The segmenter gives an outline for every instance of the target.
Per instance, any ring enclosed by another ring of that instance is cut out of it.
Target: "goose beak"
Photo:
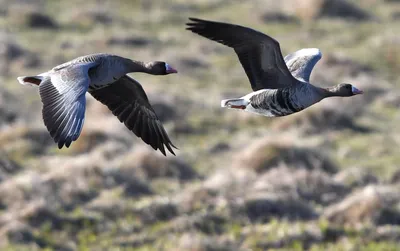
[[[352,86],[352,91],[353,95],[362,94],[363,94],[363,91],[356,88],[357,87]]]
[[[169,74],[174,73],[178,73],[178,71],[169,65],[167,63],[165,67],[166,67],[166,73]]]

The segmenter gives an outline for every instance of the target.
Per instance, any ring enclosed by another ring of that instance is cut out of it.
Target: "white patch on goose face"
[[[352,92],[354,95],[361,94],[364,92],[358,89],[354,86],[352,86]]]
[[[171,70],[171,68],[168,63],[165,63],[165,69],[167,73],[169,70]]]

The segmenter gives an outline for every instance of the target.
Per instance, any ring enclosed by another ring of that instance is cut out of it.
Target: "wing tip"
[[[156,140],[148,143],[146,142],[148,144],[154,148],[152,149],[159,150],[163,153],[164,156],[166,156],[166,152],[165,149],[166,147],[168,151],[175,156],[177,156],[176,155],[172,148],[178,149],[179,150],[171,141],[168,136],[168,135],[165,131],[165,130],[161,124],[159,124],[156,128],[158,129],[155,131],[157,135],[156,137]]]
[[[60,140],[58,142],[55,140],[58,146],[58,149],[62,149],[65,145],[66,148],[69,148],[74,140],[73,141],[72,137],[67,137],[66,139]]]
[[[191,17],[188,18],[190,21],[185,24],[189,27],[186,27],[186,30],[191,30],[193,33],[193,30],[197,29],[201,29],[205,28],[205,25],[212,22],[212,21],[205,20],[197,18]]]
[[[158,148],[163,155],[166,156],[167,156],[166,153],[164,146],[167,148],[169,153],[175,156],[176,156],[176,154],[173,150],[172,147],[179,150],[179,149],[172,144],[172,142],[168,142],[166,143],[161,143],[162,147],[158,147]]]
[[[172,148],[179,150],[178,148],[173,145],[171,141],[167,141],[169,142],[158,142],[160,143],[154,146],[150,144],[149,144],[153,149],[157,151],[158,150],[165,156],[167,156],[165,148],[167,148],[168,152],[175,156],[177,156],[176,155]]]
[[[170,140],[166,145],[170,153],[174,155],[175,157],[176,155],[174,151],[173,151],[172,147],[178,150],[180,150],[175,146],[174,145]]]
[[[158,147],[159,151],[165,156],[166,156],[166,152],[164,146],[164,145],[162,142]]]
[[[193,17],[188,17],[189,20],[193,22],[206,22],[208,21],[199,18]]]

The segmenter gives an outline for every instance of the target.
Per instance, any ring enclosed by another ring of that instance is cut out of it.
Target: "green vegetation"
[[[323,16],[310,21],[305,16],[304,10],[279,8],[277,1],[183,0],[121,1],[36,1],[29,4],[4,3],[0,7],[0,27],[9,32],[1,35],[0,66],[0,230],[0,250],[53,250],[130,250],[294,250],[383,251],[398,250],[400,235],[400,198],[398,194],[400,153],[399,108],[400,41],[397,36],[400,32],[400,5],[394,1],[353,1],[377,20],[353,20]],[[102,105],[88,97],[85,125],[79,140],[68,149],[59,150],[48,134],[41,118],[41,101],[34,88],[17,85],[16,76],[40,73],[77,56],[98,52],[109,52],[144,61],[165,60],[179,70],[179,74],[172,76],[149,76],[145,74],[132,74],[144,87],[152,104],[159,104],[158,114],[166,117],[164,124],[173,142],[178,146],[177,157],[163,157],[134,136]],[[339,98],[323,101],[301,113],[281,118],[268,118],[220,108],[220,99],[241,96],[251,91],[247,78],[234,52],[228,48],[185,31],[185,24],[190,16],[237,23],[265,32],[279,40],[284,55],[305,47],[319,47],[324,57],[316,66],[311,78],[312,83],[324,87],[341,82],[353,83],[365,91],[365,95],[344,100]],[[265,21],[267,13],[278,13],[292,21]],[[47,26],[34,19],[40,14],[53,22],[55,27]],[[14,113],[16,120],[8,119],[4,111]]]

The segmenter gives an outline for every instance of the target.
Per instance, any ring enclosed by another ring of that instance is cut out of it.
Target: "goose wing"
[[[90,83],[90,79],[88,75],[88,70],[97,65],[94,61],[87,63],[82,63],[68,66],[58,71],[54,71],[43,77],[39,87],[39,92],[43,106],[42,112],[44,123],[51,136],[61,149],[64,145],[68,148],[72,142],[78,139],[82,129],[84,121],[86,104],[85,94]]]
[[[175,155],[172,147],[176,148],[169,138],[161,122],[158,118],[150,103],[146,94],[141,85],[137,81],[126,75],[105,88],[89,91],[93,97],[108,107],[112,112],[126,127],[132,131],[146,143],[156,150],[158,149],[165,155],[165,147],[173,154]]]
[[[309,83],[311,73],[314,67],[318,61],[322,58],[322,54],[320,50],[316,48],[305,48],[307,49],[302,49],[288,55],[284,59],[287,66],[292,75],[297,79],[304,82]]]
[[[237,25],[219,22],[210,21],[193,18],[189,18],[192,22],[187,23],[187,29],[197,34],[225,45],[234,49],[238,57],[240,62],[244,69],[254,91],[262,89],[276,89],[289,86],[296,82],[288,69],[282,56],[279,43],[270,36],[249,28]]]

